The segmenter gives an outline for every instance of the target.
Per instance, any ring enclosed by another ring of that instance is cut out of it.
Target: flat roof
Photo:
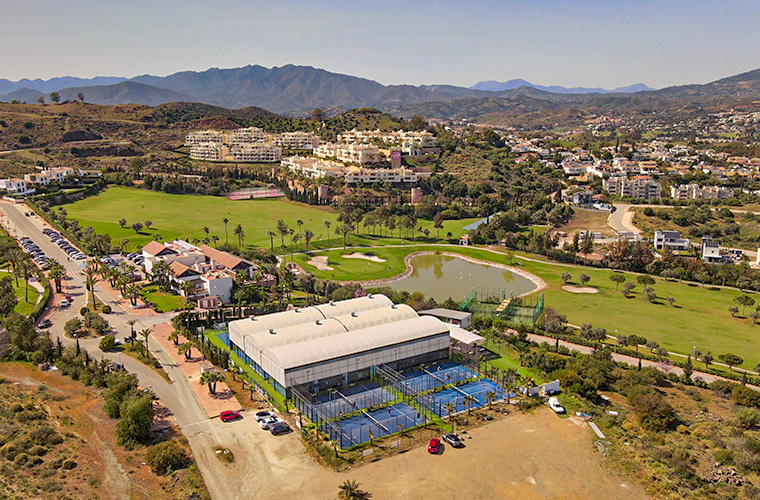
[[[487,339],[474,333],[464,329],[458,326],[448,324],[449,330],[452,339],[464,344],[471,345],[480,345]]]
[[[267,356],[283,370],[296,368],[350,355],[443,334],[449,335],[448,326],[436,319],[428,316],[409,319],[395,322],[390,329],[387,324],[305,341],[300,343],[280,346],[269,350]]]
[[[419,315],[429,315],[438,317],[442,317],[450,319],[457,319],[461,320],[472,316],[472,313],[464,311],[459,311],[450,309],[438,308],[423,310],[419,311]]]

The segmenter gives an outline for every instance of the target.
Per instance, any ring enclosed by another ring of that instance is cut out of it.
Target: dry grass
[[[608,212],[602,212],[594,210],[583,209],[574,207],[574,215],[567,223],[559,227],[559,231],[567,232],[570,238],[581,231],[586,230],[594,232],[600,232],[605,236],[613,237],[615,233],[607,224]]]

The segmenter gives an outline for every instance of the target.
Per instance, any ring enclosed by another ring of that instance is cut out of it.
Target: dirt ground
[[[588,230],[594,232],[600,232],[605,236],[611,237],[616,234],[607,224],[609,213],[605,212],[574,207],[574,216],[566,223],[557,229],[568,233],[568,241],[571,241],[574,234],[578,234],[581,230]]]
[[[144,462],[144,447],[130,452],[115,444],[115,420],[110,418],[102,411],[102,401],[97,395],[95,390],[54,372],[41,372],[27,364],[17,363],[0,363],[0,376],[20,389],[39,392],[38,387],[44,384],[45,391],[52,396],[44,407],[49,415],[49,423],[66,438],[61,448],[74,458],[77,466],[70,471],[60,470],[51,472],[39,467],[28,472],[34,480],[24,480],[24,488],[38,489],[31,497],[28,490],[16,492],[20,498],[79,498],[102,499],[120,498],[141,499],[171,499],[180,497],[183,493],[182,488],[172,488],[172,478],[155,476]],[[51,483],[60,489],[50,488]]]
[[[639,487],[605,469],[600,456],[593,446],[593,435],[587,424],[570,419],[560,419],[547,408],[541,408],[531,414],[516,413],[469,431],[465,449],[446,448],[440,456],[429,455],[422,443],[411,451],[353,468],[340,473],[317,464],[306,452],[297,433],[275,437],[257,427],[251,416],[230,424],[216,424],[212,433],[203,433],[207,444],[194,453],[205,455],[212,467],[213,481],[225,482],[235,498],[282,498],[335,499],[338,486],[347,479],[357,480],[376,499],[408,498],[423,499],[453,498],[474,499],[535,499],[634,500],[647,498]],[[226,464],[219,460],[212,461],[214,443],[219,440],[236,443],[230,447],[236,458],[234,464]]]

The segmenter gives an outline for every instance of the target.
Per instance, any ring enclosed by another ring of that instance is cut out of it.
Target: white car
[[[71,305],[72,301],[67,300],[69,299],[64,299],[60,304],[61,307],[67,307]]]
[[[269,430],[270,426],[271,426],[278,423],[279,422],[283,422],[282,420],[276,417],[273,416],[268,418],[257,420],[260,426],[263,430]]]
[[[552,397],[550,398],[549,399],[549,405],[550,407],[555,413],[560,414],[565,414],[566,412],[565,408],[564,408],[556,397]]]

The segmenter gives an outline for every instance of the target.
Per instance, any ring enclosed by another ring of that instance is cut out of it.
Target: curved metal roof
[[[266,335],[257,335],[254,340],[255,347],[261,350],[265,350],[284,345],[289,345],[317,338],[325,337],[342,333],[347,331],[343,324],[331,318],[327,318],[310,323],[306,323],[295,326],[273,329]]]
[[[333,318],[343,324],[347,331],[352,331],[370,327],[418,317],[417,311],[405,304],[400,304],[375,309],[360,311],[352,311],[351,313]]]
[[[450,335],[447,325],[432,316],[425,316],[394,322],[391,329],[386,325],[382,325],[309,340],[293,344],[279,346],[269,350],[268,355],[279,367],[285,370],[372,350],[443,334]]]
[[[328,318],[340,316],[354,312],[369,310],[393,305],[393,303],[387,296],[380,294],[374,294],[362,297],[313,306],[320,311]]]

